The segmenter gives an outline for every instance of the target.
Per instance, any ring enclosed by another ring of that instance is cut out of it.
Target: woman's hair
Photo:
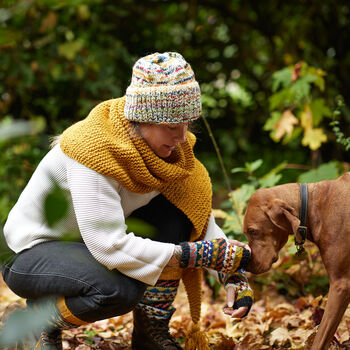
[[[143,123],[135,121],[130,121],[130,122],[132,129],[132,135],[134,136],[138,136],[142,137],[140,130],[140,126],[145,123]],[[189,131],[195,134],[196,133],[198,132],[198,125],[197,120],[193,120],[188,123],[188,131]]]
[[[131,137],[141,137],[142,139],[142,135],[140,130],[141,122],[134,121],[130,121],[131,129]],[[51,149],[55,147],[56,145],[60,143],[60,141],[62,134],[60,134],[55,136],[51,136],[49,139],[50,147]],[[192,132],[193,133],[197,133],[198,131],[198,127],[197,120],[193,120],[195,121],[190,121],[188,125],[188,131]]]
[[[50,147],[51,149],[55,147],[56,145],[60,143],[60,139],[62,135],[62,134],[58,135],[49,137]]]

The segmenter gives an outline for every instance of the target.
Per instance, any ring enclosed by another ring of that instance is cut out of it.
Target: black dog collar
[[[295,234],[295,242],[297,249],[298,253],[303,251],[303,244],[305,243],[307,235],[307,218],[308,196],[308,191],[307,184],[305,183],[300,183],[300,190],[301,204],[299,213],[300,225],[297,230],[297,234]]]

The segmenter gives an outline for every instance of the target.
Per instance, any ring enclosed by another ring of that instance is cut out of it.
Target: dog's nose
[[[272,263],[273,263],[277,262],[278,258],[278,256],[277,256],[273,258]]]

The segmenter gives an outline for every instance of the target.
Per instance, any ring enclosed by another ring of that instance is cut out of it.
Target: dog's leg
[[[350,280],[344,278],[331,282],[327,303],[323,317],[312,346],[310,350],[324,350],[328,349],[329,345],[340,322],[350,300]]]

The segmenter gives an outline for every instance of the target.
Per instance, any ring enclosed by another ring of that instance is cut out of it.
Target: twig
[[[217,156],[219,160],[220,165],[222,169],[226,183],[226,184],[228,191],[231,191],[231,188],[229,178],[227,174],[219,148],[216,142],[215,138],[213,134],[210,126],[204,114],[204,112],[202,115],[204,123],[208,131],[210,137],[214,146]]]

